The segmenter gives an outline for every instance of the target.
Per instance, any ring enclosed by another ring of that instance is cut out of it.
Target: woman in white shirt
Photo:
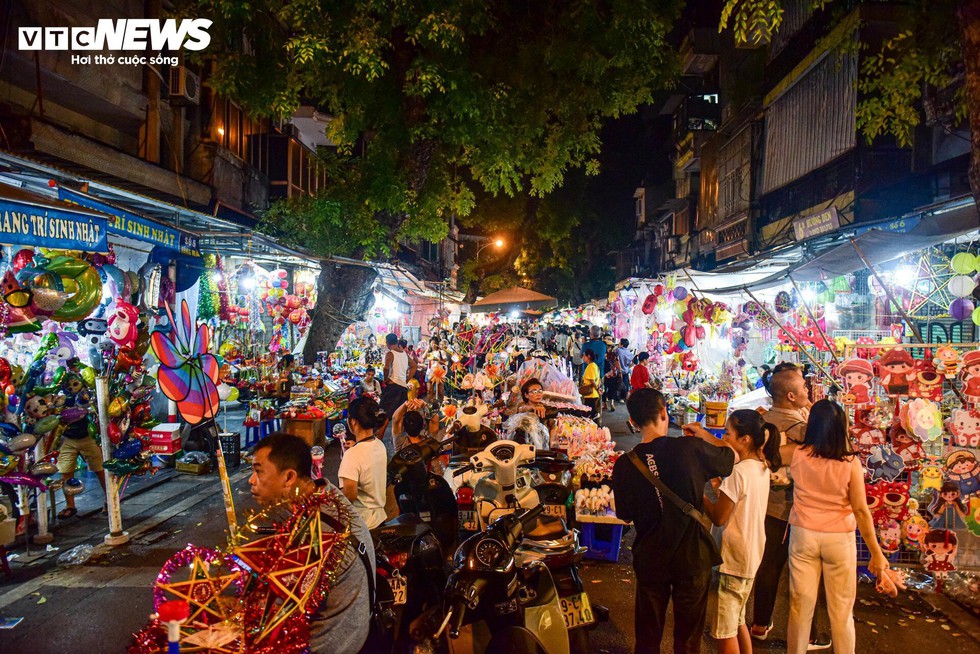
[[[355,443],[344,452],[338,472],[339,484],[343,493],[363,518],[369,529],[373,529],[386,520],[385,506],[387,479],[387,453],[384,444],[376,436],[377,430],[388,421],[386,415],[374,398],[360,397],[350,403],[347,416],[348,431],[354,435]]]

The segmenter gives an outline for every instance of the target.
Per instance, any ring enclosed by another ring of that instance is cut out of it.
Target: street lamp
[[[498,238],[494,240],[488,239],[486,243],[478,248],[476,254],[475,258],[477,266],[479,265],[479,258],[480,254],[483,250],[493,244],[498,249],[504,247],[504,242],[502,238]]]

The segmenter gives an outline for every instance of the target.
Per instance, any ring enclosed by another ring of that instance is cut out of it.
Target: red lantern
[[[651,294],[646,297],[644,301],[641,309],[643,314],[648,315],[652,314],[655,309],[657,301],[657,297],[653,294]]]

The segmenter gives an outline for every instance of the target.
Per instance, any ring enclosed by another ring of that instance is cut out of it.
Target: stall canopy
[[[799,282],[825,281],[867,268],[862,257],[875,266],[889,262],[910,253],[940,244],[976,232],[980,227],[980,215],[972,197],[948,203],[941,208],[887,224],[863,229],[859,226],[854,226],[859,233],[851,238],[842,239],[816,256],[807,258],[786,269],[749,283],[754,291],[784,284],[789,277]],[[730,281],[723,287],[704,287],[699,290],[713,294],[726,294],[739,292],[747,285],[740,280],[734,284]]]
[[[518,311],[549,309],[557,306],[557,299],[532,290],[518,287],[512,287],[491,294],[473,304],[470,310],[474,313],[489,313],[493,312]]]

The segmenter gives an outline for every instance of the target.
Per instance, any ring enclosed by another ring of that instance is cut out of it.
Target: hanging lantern
[[[973,291],[976,285],[972,278],[966,275],[957,275],[949,280],[948,284],[948,288],[951,294],[957,297],[962,298],[970,295]]]
[[[972,321],[975,325],[980,326],[980,306],[973,311],[972,316]]]
[[[784,290],[779,292],[776,296],[775,301],[775,310],[780,313],[785,313],[791,310],[793,305],[792,298],[788,292]]]
[[[970,299],[965,297],[961,297],[952,301],[949,306],[949,314],[952,319],[959,321],[965,320],[973,315],[975,308],[974,302]]]
[[[970,275],[975,271],[977,263],[977,257],[971,253],[967,252],[960,252],[953,256],[950,262],[952,270],[960,275]]]

